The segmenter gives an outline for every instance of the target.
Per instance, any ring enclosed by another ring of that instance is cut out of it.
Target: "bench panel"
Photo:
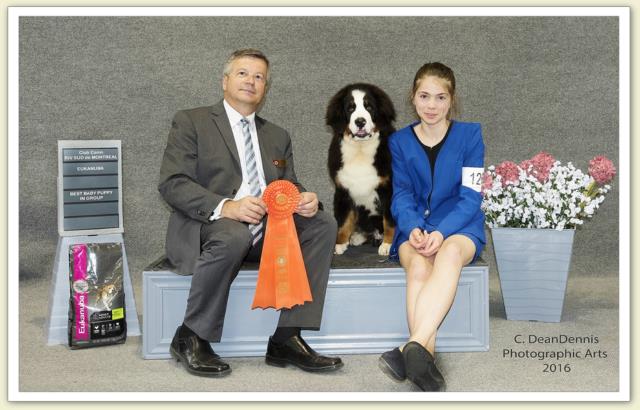
[[[332,269],[330,273],[321,328],[319,332],[303,332],[303,336],[312,347],[321,353],[336,354],[380,353],[393,348],[406,341],[408,337],[405,304],[406,285],[404,272],[398,264],[392,267]],[[489,345],[488,265],[481,263],[468,266],[463,269],[454,303],[439,331],[435,349],[440,352],[469,351],[487,351]],[[169,346],[177,327],[183,320],[191,280],[191,276],[181,276],[166,270],[147,270],[143,272],[143,358],[148,359],[169,359]],[[257,269],[242,269],[231,287],[223,334],[221,342],[212,344],[215,351],[224,357],[249,356],[261,356],[265,354],[268,337],[274,332],[279,314],[273,310],[250,309],[257,279]]]

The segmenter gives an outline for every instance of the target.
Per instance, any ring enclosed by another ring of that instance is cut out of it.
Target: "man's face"
[[[231,69],[229,74],[223,76],[223,87],[225,100],[237,110],[241,108],[245,110],[250,108],[253,113],[264,97],[266,89],[267,69],[266,63],[261,59],[250,57],[241,57],[234,60],[231,65]]]

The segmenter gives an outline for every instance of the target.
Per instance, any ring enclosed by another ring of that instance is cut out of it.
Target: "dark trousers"
[[[219,342],[221,338],[230,287],[244,261],[254,261],[259,260],[262,247],[262,239],[252,247],[252,237],[246,224],[226,218],[222,218],[210,224],[203,225],[201,229],[201,252],[194,269],[184,322],[191,329],[202,338],[211,342]],[[320,326],[329,273],[337,232],[337,225],[334,218],[320,210],[316,215],[310,218],[294,215],[294,220],[314,302],[281,310],[278,326],[295,327],[310,330],[318,330]]]

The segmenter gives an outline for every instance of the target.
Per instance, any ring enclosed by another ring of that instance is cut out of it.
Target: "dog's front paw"
[[[338,255],[342,255],[346,250],[348,246],[348,244],[346,243],[344,244],[336,244],[334,253]]]
[[[350,238],[349,243],[354,246],[358,246],[361,245],[366,242],[367,238],[366,236],[359,232],[356,232],[352,234]]]
[[[378,254],[384,256],[389,255],[390,247],[391,247],[391,243],[387,243],[383,242],[379,247],[378,250]]]

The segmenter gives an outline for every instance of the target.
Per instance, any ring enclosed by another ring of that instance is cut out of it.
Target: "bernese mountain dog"
[[[333,135],[328,154],[328,167],[330,176],[335,186],[333,209],[338,225],[338,230],[335,253],[339,255],[344,253],[349,245],[359,246],[369,240],[376,244],[381,240],[378,250],[379,255],[388,255],[394,233],[395,223],[390,212],[390,206],[392,193],[391,172],[391,158],[388,148],[388,138],[395,130],[393,125],[396,115],[393,105],[387,94],[375,85],[364,83],[356,83],[345,86],[332,97],[328,105],[326,115],[326,124],[332,128]]]

